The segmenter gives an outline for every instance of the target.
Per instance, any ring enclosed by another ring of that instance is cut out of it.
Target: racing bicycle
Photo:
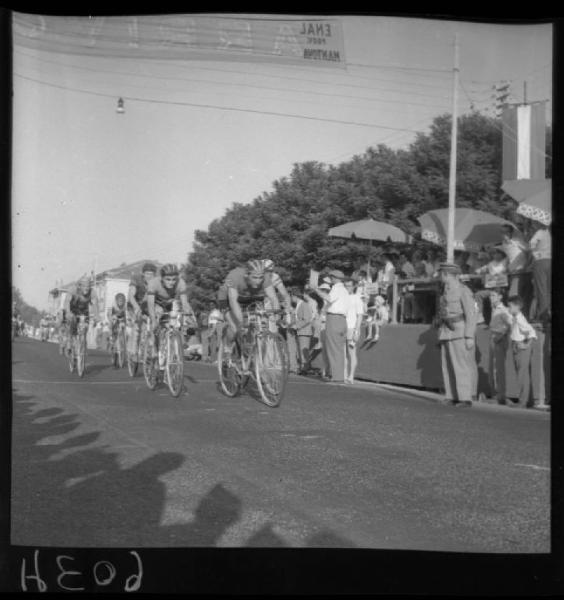
[[[135,377],[140,363],[144,355],[144,350],[148,332],[148,317],[143,315],[133,321],[130,327],[126,327],[126,360],[130,377]],[[130,349],[133,344],[134,332],[136,330],[135,352],[131,352]]]
[[[75,368],[79,377],[83,377],[85,370],[87,347],[86,337],[88,326],[88,315],[78,315],[77,329],[77,333],[70,336],[70,348],[67,354],[70,372],[74,372]]]
[[[284,338],[278,333],[272,331],[270,325],[272,317],[282,314],[283,310],[266,309],[261,303],[253,303],[247,307],[243,314],[244,320],[242,329],[228,348],[223,334],[218,351],[218,367],[221,388],[225,395],[232,397],[239,395],[251,379],[255,381],[263,403],[270,407],[278,407],[283,399],[288,377],[288,364]]]
[[[186,328],[184,314],[176,311],[170,311],[162,314],[159,320],[159,326],[156,333],[150,332],[146,337],[144,348],[143,370],[146,383],[150,390],[154,390],[161,381],[167,385],[172,396],[179,397],[183,389],[184,361],[183,349],[184,343],[184,337],[183,332]]]
[[[115,368],[123,368],[126,358],[126,326],[124,318],[117,317],[117,323],[114,325],[112,333],[111,346],[112,363]]]

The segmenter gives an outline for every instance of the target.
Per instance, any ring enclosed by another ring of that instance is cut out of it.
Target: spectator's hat
[[[458,265],[453,263],[444,262],[439,265],[439,272],[443,271],[446,272],[454,274],[461,274],[461,270],[459,266]]]
[[[345,278],[345,276],[343,272],[337,269],[336,269],[329,271],[329,276],[342,280],[346,279]]]
[[[319,287],[319,289],[324,290],[330,290],[331,288],[330,284],[323,282]]]

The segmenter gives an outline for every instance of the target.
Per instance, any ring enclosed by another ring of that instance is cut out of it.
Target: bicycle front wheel
[[[80,335],[77,341],[76,364],[77,369],[77,373],[79,377],[83,377],[85,371],[86,355],[86,342],[85,335]]]
[[[224,339],[221,339],[219,346],[217,360],[220,384],[222,390],[225,395],[229,397],[236,397],[241,391],[242,386],[241,365],[241,359],[238,345],[235,341],[231,342],[231,352],[226,351],[226,343]]]
[[[130,377],[135,377],[138,367],[138,357],[140,356],[139,347],[139,343],[135,352],[131,352],[130,350],[132,343],[132,337],[133,337],[131,333],[126,332],[126,338],[125,342],[126,346],[126,359],[128,370]]]
[[[123,368],[124,366],[126,356],[126,349],[125,332],[122,328],[118,333],[116,344],[116,360],[118,368]]]
[[[76,361],[75,360],[76,350],[75,352],[76,344],[76,339],[71,338],[70,345],[69,343],[68,352],[66,348],[65,351],[68,360],[69,368],[70,372],[73,373],[75,368]]]
[[[143,368],[144,377],[147,385],[150,390],[154,390],[156,388],[158,381],[158,375],[157,362],[158,358],[156,353],[154,336],[148,334],[144,349]]]
[[[166,372],[167,382],[170,392],[173,397],[177,397],[181,394],[183,387],[183,378],[184,362],[182,337],[179,331],[174,331],[167,337],[167,353]]]
[[[278,407],[284,395],[288,374],[288,370],[286,364],[286,355],[284,347],[284,340],[280,335],[270,332],[264,332],[257,340],[254,350],[254,363],[256,382],[263,402],[270,407]]]

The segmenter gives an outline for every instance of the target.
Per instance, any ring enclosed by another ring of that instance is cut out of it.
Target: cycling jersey
[[[160,277],[155,277],[149,281],[147,288],[147,296],[154,296],[156,305],[164,309],[163,310],[168,311],[172,310],[173,301],[180,299],[180,295],[187,294],[187,286],[185,281],[181,278],[179,278],[175,286],[169,290],[165,288]]]
[[[82,291],[80,293],[76,288],[72,293],[70,299],[69,306],[70,312],[76,315],[88,315],[89,311],[89,306],[92,302],[92,287],[85,295]]]
[[[114,302],[114,304],[111,308],[111,317],[115,317],[117,318],[124,319],[126,314],[126,305],[124,304],[122,308],[119,308]]]
[[[238,267],[229,272],[224,282],[219,288],[217,297],[220,308],[225,310],[229,307],[228,296],[228,288],[236,289],[238,293],[238,300],[241,305],[247,305],[254,302],[262,301],[265,297],[265,290],[272,285],[272,279],[269,273],[265,274],[265,277],[260,287],[256,288],[250,288],[247,278],[247,270],[243,267]]]

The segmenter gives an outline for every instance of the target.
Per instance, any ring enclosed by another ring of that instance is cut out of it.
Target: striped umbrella
[[[516,229],[514,224],[506,220],[486,212],[468,208],[455,208],[454,249],[475,252],[479,252],[482,247],[496,244],[502,242],[503,236],[502,225],[508,225]],[[438,245],[447,246],[448,208],[429,211],[418,218],[421,228],[421,238]]]
[[[516,212],[525,217],[539,222],[547,226],[551,224],[552,218],[552,208],[551,179],[523,179],[521,180],[509,180],[504,182],[502,186],[503,191],[516,200],[519,204]]]

